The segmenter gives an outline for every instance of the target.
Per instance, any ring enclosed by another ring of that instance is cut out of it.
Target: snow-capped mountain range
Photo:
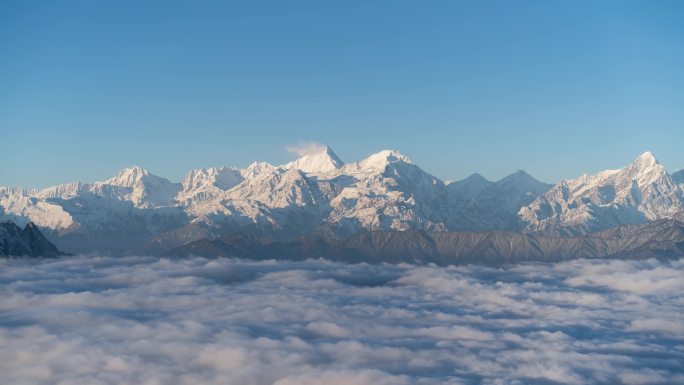
[[[191,170],[180,183],[174,183],[138,167],[126,168],[114,177],[101,182],[64,184],[41,190],[0,187],[0,220],[12,220],[22,225],[32,221],[61,249],[68,252],[111,251],[116,253],[133,251],[160,252],[197,239],[214,237],[240,231],[275,239],[289,239],[312,234],[341,239],[366,230],[474,231],[501,230],[555,234],[579,234],[601,230],[621,224],[642,223],[658,219],[684,219],[684,171],[669,174],[650,152],[642,154],[629,166],[571,180],[565,180],[554,186],[539,182],[521,170],[494,183],[477,174],[457,182],[445,182],[427,173],[396,150],[384,150],[355,163],[343,163],[329,147],[323,147],[279,167],[266,163],[254,163],[243,169],[224,167]]]
[[[527,230],[566,235],[574,235],[597,231],[623,224],[633,224],[662,219],[684,219],[684,185],[681,179],[681,171],[670,175],[650,151],[639,156],[632,164],[617,170],[607,170],[594,175],[583,175],[577,179],[561,181],[529,205],[521,208],[520,217],[527,225]]]

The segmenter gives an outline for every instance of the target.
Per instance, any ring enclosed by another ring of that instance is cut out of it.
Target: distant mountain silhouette
[[[211,240],[207,239],[192,242],[165,253],[170,257],[185,257],[193,255],[208,257],[230,257],[256,259],[294,259],[323,258],[336,261],[379,263],[434,263],[440,265],[450,265],[471,263],[493,265],[525,261],[560,261],[581,258],[673,258],[684,257],[684,223],[674,220],[660,220],[638,225],[624,225],[588,235],[560,237],[509,232],[429,232],[408,230],[404,231],[376,231],[359,233],[341,241],[316,237],[308,237],[289,242],[267,241],[241,232]]]
[[[57,247],[45,238],[35,224],[29,222],[23,230],[13,222],[0,223],[0,256],[19,256],[42,257],[51,257],[64,254],[57,249]]]

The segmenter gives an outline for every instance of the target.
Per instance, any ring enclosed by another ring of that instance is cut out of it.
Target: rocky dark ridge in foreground
[[[255,259],[292,259],[323,258],[343,262],[396,263],[404,262],[417,263],[434,263],[440,265],[449,265],[475,263],[492,265],[528,261],[560,261],[581,258],[620,258],[627,259],[684,257],[684,223],[674,220],[662,220],[637,225],[623,225],[608,230],[587,235],[558,237],[509,232],[433,232],[411,231],[379,231],[360,233],[342,241],[312,237],[290,242],[272,242],[248,235],[239,233],[211,240],[207,239],[192,242],[165,253],[170,257],[183,257],[193,255],[208,257],[231,257]]]
[[[11,221],[0,223],[0,256],[17,256],[40,257],[51,257],[64,255],[57,247],[45,238],[36,225],[31,222],[26,225],[24,230]]]

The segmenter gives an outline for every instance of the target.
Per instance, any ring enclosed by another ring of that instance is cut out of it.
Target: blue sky
[[[244,166],[257,159],[279,164],[292,159],[285,147],[305,141],[328,143],[344,161],[355,161],[387,147],[400,150],[429,172],[443,178],[460,179],[476,171],[493,180],[521,168],[547,183],[628,163],[641,152],[651,150],[670,171],[684,166],[684,1],[392,1],[288,2],[60,1],[1,2],[0,8],[0,185],[39,187],[75,180],[90,181],[105,179],[133,163],[176,181],[189,169],[221,165]]]

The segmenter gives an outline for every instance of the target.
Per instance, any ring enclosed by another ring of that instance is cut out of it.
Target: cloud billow
[[[291,145],[286,147],[288,152],[299,157],[315,154],[319,153],[325,150],[327,146],[324,144],[312,141],[308,141],[306,142],[302,142],[295,145]]]
[[[116,258],[97,257],[35,261],[9,260],[0,263],[0,368],[5,382],[15,384],[305,384],[549,384],[620,383],[624,384],[683,383],[684,304],[679,297],[684,287],[684,261],[574,261],[556,264],[524,264],[502,269],[469,266],[445,268],[407,265],[349,265],[318,261],[295,262],[192,259],[174,260],[138,257]]]

